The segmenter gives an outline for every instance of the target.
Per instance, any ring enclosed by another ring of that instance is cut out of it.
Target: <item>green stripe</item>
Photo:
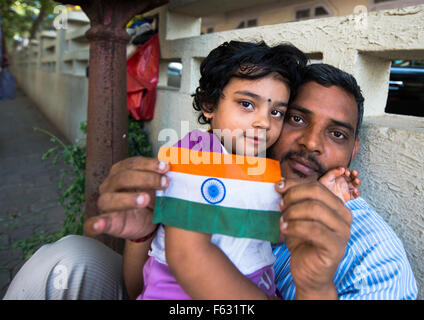
[[[282,212],[276,211],[249,210],[234,208],[224,207],[217,205],[204,204],[168,197],[157,197],[153,221],[155,223],[161,223],[188,230],[211,234],[222,234],[237,237],[258,239],[268,241],[275,243],[279,242],[280,231],[279,226],[279,220]]]

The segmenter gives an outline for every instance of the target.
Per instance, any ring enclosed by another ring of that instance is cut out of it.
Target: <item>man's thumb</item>
[[[84,234],[90,237],[94,237],[103,233],[105,229],[107,223],[105,219],[106,218],[95,217],[88,219],[84,224]]]

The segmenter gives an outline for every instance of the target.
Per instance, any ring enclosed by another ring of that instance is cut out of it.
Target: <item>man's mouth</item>
[[[291,152],[283,159],[289,162],[290,168],[298,175],[302,177],[308,177],[306,176],[316,175],[321,176],[326,170],[320,165],[318,161],[311,156],[300,154],[293,152]]]

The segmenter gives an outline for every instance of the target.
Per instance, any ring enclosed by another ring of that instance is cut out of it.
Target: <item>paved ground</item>
[[[49,233],[60,228],[64,219],[64,213],[62,207],[56,202],[59,194],[57,186],[63,165],[59,163],[55,166],[51,165],[50,160],[42,161],[40,156],[54,145],[48,136],[42,133],[33,131],[35,126],[49,131],[64,140],[58,132],[19,89],[15,100],[0,100],[0,242],[0,298],[3,297],[12,278],[23,264],[21,248],[13,249],[12,245],[18,240],[32,237],[36,233],[42,231]]]

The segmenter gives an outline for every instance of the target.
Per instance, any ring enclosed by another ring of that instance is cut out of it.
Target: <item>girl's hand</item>
[[[325,186],[344,202],[355,199],[360,195],[358,188],[361,183],[360,179],[358,177],[358,172],[355,170],[350,171],[348,168],[342,168],[334,169],[330,170],[319,179],[319,182]]]

